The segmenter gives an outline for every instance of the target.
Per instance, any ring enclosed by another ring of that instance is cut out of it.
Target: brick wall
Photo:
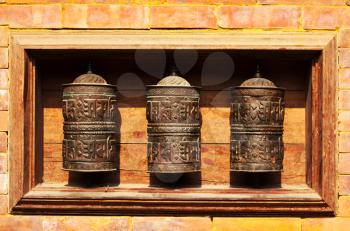
[[[78,227],[82,230],[193,230],[326,230],[349,230],[350,222],[350,45],[350,0],[344,0],[0,0],[0,230],[72,230]],[[255,32],[266,30],[281,31],[314,31],[327,30],[336,31],[339,36],[339,48],[338,52],[339,62],[339,122],[339,162],[338,166],[339,208],[337,218],[251,218],[167,217],[108,217],[34,216],[12,216],[7,214],[8,206],[8,178],[7,167],[8,157],[7,152],[8,136],[8,82],[11,81],[8,75],[8,38],[10,30],[26,29],[30,28],[63,30],[68,29],[185,29],[193,28],[214,31],[231,30],[251,30]]]

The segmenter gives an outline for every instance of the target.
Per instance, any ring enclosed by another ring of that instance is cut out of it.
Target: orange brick
[[[350,29],[344,29],[340,31],[339,38],[339,47],[346,48],[350,48]]]
[[[339,177],[339,195],[350,195],[350,176],[342,175],[340,176]]]
[[[339,72],[339,88],[350,88],[350,69],[340,69]]]
[[[339,49],[339,66],[342,68],[350,68],[350,48],[343,48]]]
[[[218,14],[218,26],[225,28],[298,28],[301,14],[301,8],[293,6],[223,6],[219,7]]]
[[[150,27],[153,28],[217,28],[217,23],[214,11],[215,8],[212,6],[153,6],[150,10]]]
[[[343,0],[258,0],[257,2],[260,4],[281,4],[306,5],[339,5],[337,6],[345,5],[345,1]]]
[[[304,12],[304,28],[307,29],[335,29],[339,24],[338,16],[337,13],[337,9],[333,8],[327,8],[309,7],[305,7]]]
[[[7,148],[8,140],[7,133],[3,132],[0,132],[0,153],[5,153],[7,152]]]
[[[8,110],[8,90],[0,90],[0,110]]]
[[[340,111],[339,114],[338,118],[339,124],[339,128],[338,126],[339,131],[350,131],[350,111]]]
[[[0,46],[8,46],[8,28],[6,27],[0,27]]]
[[[8,175],[3,173],[1,173],[0,176],[0,194],[7,194],[8,190]]]
[[[350,217],[350,197],[348,196],[340,196],[338,200],[338,214],[336,215],[341,216],[345,216]]]
[[[339,108],[342,109],[350,109],[350,91],[348,90],[340,90],[339,93]]]
[[[8,111],[0,111],[0,131],[8,131]]]
[[[86,28],[88,27],[87,22],[87,15],[88,5],[74,4],[64,4],[63,7],[63,27],[66,28]]]
[[[305,7],[304,10],[304,29],[335,29],[338,27],[349,27],[350,25],[350,9],[348,8],[334,8],[320,7],[316,7],[312,6],[314,7]]]
[[[42,217],[38,216],[0,216],[0,230],[3,231],[43,231],[42,224]]]
[[[341,133],[339,137],[339,152],[350,152],[350,134],[346,133]]]
[[[0,215],[4,215],[4,214],[8,213],[8,196],[4,195],[0,195]],[[1,224],[0,226],[1,228]]]
[[[7,3],[16,4],[14,3],[23,4],[33,4],[42,3],[46,4],[51,3],[72,3],[87,4],[100,3],[119,4],[130,4],[135,3],[138,1],[136,0],[3,0],[7,2]],[[148,0],[151,1],[153,2],[153,0]],[[145,0],[146,3],[147,0]]]
[[[0,154],[0,173],[7,173],[7,156],[3,154]]]
[[[77,230],[77,226],[81,230],[85,231],[89,231],[102,230],[107,231],[112,230],[125,231],[129,231],[129,217],[116,217],[118,218],[110,217],[95,217],[77,216],[71,217],[73,216],[59,216],[57,217],[53,216],[51,217],[43,217],[43,221],[42,224],[43,230],[63,230],[61,231],[68,230]]]
[[[89,28],[126,28],[141,29],[148,28],[148,8],[143,6],[139,6],[133,5],[135,6],[119,5],[93,5],[88,7],[87,12],[87,24]]]
[[[60,5],[7,5],[5,6],[0,6],[0,24],[8,24],[12,28],[62,28],[61,21],[61,17],[62,11]]]
[[[339,155],[338,172],[340,174],[350,174],[350,153],[340,153]]]
[[[0,89],[7,89],[8,87],[8,69],[0,69]]]
[[[0,68],[8,68],[8,48],[0,48]]]
[[[189,217],[156,217],[158,218],[150,217],[133,217],[133,231],[145,231],[162,230],[166,230],[189,231],[195,230],[206,231],[211,231],[211,221],[209,217],[197,217],[193,218]]]
[[[302,231],[347,231],[349,230],[350,222],[350,218],[343,218],[337,217],[335,218],[312,218],[302,219]]]
[[[241,5],[246,4],[255,4],[256,2],[256,0],[168,0],[169,3],[190,3],[209,4],[229,4],[233,5],[237,4]]]
[[[258,231],[256,230],[263,231],[280,230],[301,231],[301,218],[260,218],[256,217],[248,218],[215,218],[214,216],[213,223],[213,230],[222,231],[237,231],[235,230],[243,231],[241,230],[248,231]]]

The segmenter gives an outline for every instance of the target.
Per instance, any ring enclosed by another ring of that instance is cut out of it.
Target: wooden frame
[[[191,214],[214,215],[251,215],[260,214],[302,216],[334,215],[336,210],[336,123],[337,119],[336,96],[337,77],[336,48],[336,37],[334,33],[262,33],[258,34],[246,33],[229,33],[177,32],[162,33],[145,31],[112,33],[108,32],[85,33],[84,32],[15,32],[11,34],[10,63],[10,102],[9,147],[10,165],[9,202],[11,213],[18,214],[140,214],[146,215],[157,214],[169,214],[184,215]],[[183,189],[179,192],[166,189],[149,189],[145,192],[136,188],[71,189],[60,185],[48,186],[39,184],[40,174],[37,170],[42,165],[42,158],[36,149],[41,141],[36,139],[38,132],[36,121],[38,117],[36,108],[41,102],[36,102],[37,96],[36,88],[35,61],[29,58],[30,51],[37,49],[173,49],[215,49],[278,50],[282,49],[293,50],[311,50],[320,52],[318,59],[314,60],[307,104],[308,114],[306,127],[313,133],[306,140],[306,147],[310,154],[307,158],[307,188],[289,188],[261,190],[257,189],[242,189],[222,190],[214,188],[202,189]]]

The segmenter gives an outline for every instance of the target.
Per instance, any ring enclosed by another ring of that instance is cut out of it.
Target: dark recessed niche
[[[31,55],[36,61],[36,69],[40,88],[41,102],[43,147],[42,151],[44,161],[42,183],[58,183],[78,186],[87,184],[83,178],[84,174],[72,174],[62,170],[62,158],[63,122],[61,106],[62,102],[62,84],[70,83],[78,76],[86,72],[88,63],[92,63],[94,73],[101,75],[111,84],[117,85],[118,103],[118,151],[120,158],[116,164],[120,170],[116,173],[104,174],[96,174],[97,181],[92,174],[86,174],[87,180],[92,187],[94,182],[100,186],[102,181],[108,185],[125,184],[141,184],[146,186],[161,187],[169,181],[172,187],[187,185],[192,186],[219,185],[223,187],[255,187],[305,184],[306,172],[305,130],[306,106],[306,100],[313,59],[318,56],[320,52],[293,52],[281,51],[275,52],[238,50],[240,51],[214,50],[182,50],[182,56],[172,50],[130,50],[121,52],[101,51],[97,52],[92,50],[74,51],[67,50],[58,54],[53,51],[32,51]],[[166,64],[170,62],[173,56],[184,76],[192,85],[201,87],[201,99],[200,103],[202,122],[201,138],[202,148],[202,174],[187,174],[183,177],[177,176],[158,176],[147,174],[146,145],[147,147],[145,86],[155,84],[165,75]],[[263,75],[280,87],[286,88],[286,111],[284,128],[285,156],[283,173],[271,174],[248,174],[230,173],[229,168],[229,133],[230,87],[240,85],[244,80],[253,77],[257,61],[260,63]],[[178,182],[174,184],[174,177],[181,178]],[[157,63],[163,64],[163,67],[156,67]]]

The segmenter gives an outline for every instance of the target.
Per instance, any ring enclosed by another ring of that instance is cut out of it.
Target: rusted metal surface
[[[199,87],[193,87],[184,79],[176,75],[176,71],[164,78],[156,85],[147,86],[147,106],[146,110],[148,123],[148,146],[147,150],[148,164],[148,171],[151,173],[180,173],[200,171],[200,122],[199,99]]]
[[[116,99],[115,86],[110,85],[100,76],[92,74],[90,70],[87,74],[84,74],[75,79],[73,83],[64,85],[63,96],[64,135],[63,146],[63,169],[69,171],[90,172],[111,171],[116,170],[116,157],[117,153],[116,146]]]
[[[261,77],[260,72],[258,67],[256,75],[252,78],[247,80],[237,87],[232,87],[231,120],[231,171],[256,172],[267,172],[282,171],[283,167],[283,158],[284,154],[283,137],[284,105],[285,107],[284,94],[285,90],[277,87],[269,80]]]

